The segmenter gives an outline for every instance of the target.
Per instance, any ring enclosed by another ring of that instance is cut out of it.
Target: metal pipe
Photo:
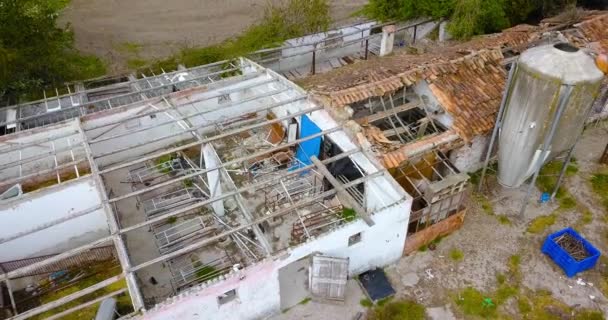
[[[104,300],[108,299],[126,292],[127,290],[128,289],[124,288],[112,292],[106,295],[97,298],[82,304],[76,306],[66,310],[53,315],[45,319],[50,320],[59,319],[66,315],[82,309],[93,305]]]
[[[481,175],[478,188],[478,192],[481,192],[482,190],[483,183],[489,162],[498,133],[502,124],[502,119],[511,94],[512,90],[511,82],[514,74],[518,66],[517,61],[513,61],[508,76],[505,88],[496,120],[489,146],[487,150]]]
[[[568,104],[573,90],[573,86],[569,85],[565,85],[566,89],[565,93],[560,97],[558,107],[555,115],[552,122],[550,131],[545,138],[540,155],[533,167],[535,171],[533,178],[527,190],[520,212],[520,217],[523,218],[528,203],[528,199],[534,187],[544,161],[549,152],[549,147],[552,142],[556,129],[561,119],[562,115]]]

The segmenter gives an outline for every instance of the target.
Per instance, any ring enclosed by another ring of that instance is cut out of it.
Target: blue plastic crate
[[[572,277],[580,272],[593,268],[597,262],[601,254],[599,250],[594,247],[594,246],[581,236],[573,229],[569,227],[555,233],[549,235],[542,246],[542,252],[548,255],[556,264],[562,268],[568,277]],[[584,246],[590,255],[589,257],[581,261],[577,261],[573,258],[563,249],[559,245],[554,242],[554,239],[565,233],[568,233],[577,239],[582,240]]]

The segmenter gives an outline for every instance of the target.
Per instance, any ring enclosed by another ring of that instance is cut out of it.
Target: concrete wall
[[[9,237],[61,219],[80,211],[96,206],[101,202],[92,178],[83,178],[23,195],[16,200],[0,202],[0,237]],[[88,214],[11,241],[0,244],[0,261],[9,261],[47,254],[54,254],[80,246],[108,235],[109,229],[104,212],[101,209]]]
[[[368,28],[376,24],[376,22],[367,22],[334,30],[324,33],[309,35],[299,38],[291,39],[286,41],[277,61],[263,63],[264,66],[278,72],[283,72],[312,65],[312,51],[314,48],[313,44],[319,42],[316,58],[317,62],[327,61],[332,58],[337,58],[354,55],[364,50],[364,43],[358,42],[343,47],[338,45],[341,42],[355,41],[371,34]],[[336,45],[336,48],[320,49],[324,45]],[[321,42],[328,38],[332,38],[337,36],[336,40],[329,40],[327,43]],[[341,38],[340,35],[347,35]]]
[[[443,107],[436,98],[432,92],[427,81],[420,81],[414,85],[413,89],[416,94],[420,97],[421,101],[425,106],[429,115],[440,123],[447,128],[451,128],[453,123],[453,117],[447,113]]]
[[[468,143],[461,147],[452,151],[450,154],[450,161],[462,172],[474,172],[482,168],[486,153],[490,140],[490,135],[485,136],[477,136]]]
[[[408,28],[403,30],[397,31],[395,35],[395,46],[399,46],[408,45],[412,42],[414,34],[414,28]],[[416,41],[426,38],[439,24],[437,21],[432,21],[416,26]],[[422,22],[430,18],[416,18],[397,25],[397,27],[411,25]]]

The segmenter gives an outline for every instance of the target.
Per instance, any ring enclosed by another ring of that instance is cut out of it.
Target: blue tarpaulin
[[[314,156],[319,157],[322,139],[321,137],[317,137],[306,141],[299,144],[297,148],[296,154],[296,158],[300,162],[291,168],[293,170],[305,166],[312,164],[310,157]],[[320,133],[321,130],[308,116],[304,115],[301,117],[300,132],[300,139]]]

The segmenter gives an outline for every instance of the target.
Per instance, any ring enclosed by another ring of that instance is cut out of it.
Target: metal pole
[[[316,74],[316,44],[313,48],[312,57],[312,71],[311,69],[312,75],[314,75]]]
[[[369,44],[369,39],[366,39],[365,44],[365,49],[364,60],[368,60],[368,56]]]
[[[417,35],[417,25],[414,26],[414,30],[412,44],[415,44]]]
[[[553,139],[557,126],[561,119],[561,117],[569,102],[573,87],[569,85],[566,85],[566,90],[564,94],[560,97],[558,107],[555,115],[552,122],[550,131],[546,137],[542,147],[541,153],[538,159],[533,167],[535,172],[532,180],[528,187],[520,212],[520,217],[524,218],[523,217],[528,203],[528,200],[537,179],[539,175],[542,164],[545,158],[549,152],[549,147]]]
[[[554,200],[556,195],[558,191],[564,175],[570,162],[576,143],[570,148],[570,149],[563,164],[557,181],[553,191],[551,195],[551,200]],[[578,139],[577,137],[577,141],[578,143]]]
[[[482,187],[485,176],[494,145],[496,139],[500,128],[502,124],[502,118],[511,93],[511,81],[517,67],[517,61],[514,61],[509,72],[506,84],[501,103],[497,116],[495,124],[489,146],[486,155],[481,176],[479,181],[478,192],[482,192]]]

